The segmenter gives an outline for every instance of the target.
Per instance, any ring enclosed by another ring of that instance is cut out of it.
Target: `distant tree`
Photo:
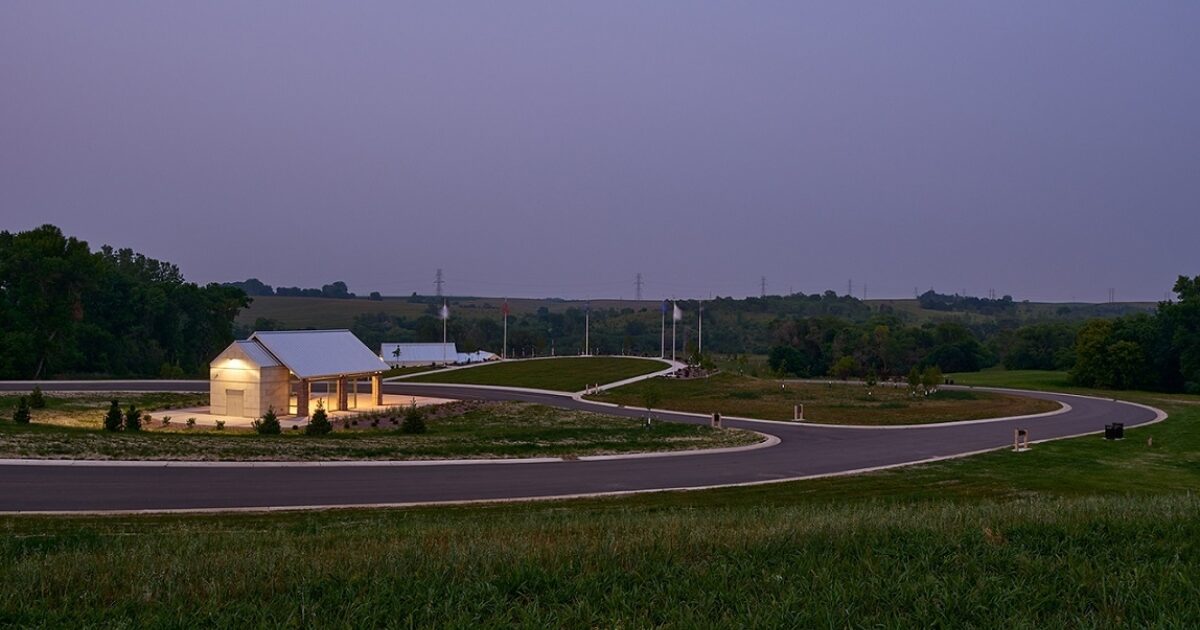
[[[382,301],[383,298],[380,292],[376,291],[372,291],[369,295],[369,299],[373,301]]]
[[[137,409],[135,405],[131,403],[124,413],[124,423],[123,427],[125,431],[133,431],[131,432],[141,431],[142,411]]]
[[[333,428],[329,420],[326,412],[322,405],[318,404],[316,411],[314,412],[305,428],[306,435],[325,435],[331,432]]]
[[[104,427],[106,431],[115,432],[121,429],[123,422],[123,416],[117,399],[112,400],[104,419]]]
[[[652,380],[648,380],[642,388],[640,396],[642,405],[647,411],[647,418],[649,421],[651,410],[661,402],[661,393],[658,388],[657,384]]]
[[[937,391],[939,386],[943,380],[943,372],[936,366],[929,366],[922,372],[921,384],[926,394],[932,393]]]
[[[18,424],[28,424],[31,419],[30,407],[27,399],[25,396],[21,396],[18,400],[18,404],[13,414],[13,421]]]
[[[270,296],[274,294],[274,289],[269,285],[263,283],[256,278],[250,278],[245,281],[237,282],[224,283],[224,286],[234,287],[242,290],[249,296]]]
[[[258,433],[262,435],[276,435],[282,432],[281,425],[275,412],[273,407],[269,407],[267,411],[259,418],[255,419],[252,423],[252,427]]]
[[[833,376],[839,380],[845,380],[850,378],[857,370],[857,365],[853,358],[848,356],[843,356],[835,363],[831,371]]]
[[[42,409],[46,407],[46,401],[40,386],[35,386],[32,391],[30,397],[29,402],[31,409]]]
[[[346,283],[342,281],[336,281],[330,284],[323,285],[320,292],[323,297],[344,299],[353,298],[354,294],[349,292]]]
[[[907,383],[911,393],[915,394],[922,389],[922,374],[920,369],[914,365],[909,371],[907,377]]]

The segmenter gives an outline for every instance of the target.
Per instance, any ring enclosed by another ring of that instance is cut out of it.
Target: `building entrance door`
[[[244,408],[244,390],[226,389],[226,409],[227,415],[238,417],[242,417],[245,415]]]

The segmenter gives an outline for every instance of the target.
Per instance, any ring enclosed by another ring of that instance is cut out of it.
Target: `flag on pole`
[[[449,312],[448,305],[444,303],[439,312],[439,318],[443,320],[448,320],[449,316]]]
[[[502,306],[502,313],[506,318],[510,313],[510,308],[506,298]]]
[[[681,321],[683,317],[683,311],[676,305],[674,305],[673,314],[673,321]]]
[[[661,313],[665,314],[667,312],[668,308],[668,301],[664,299],[661,305]]]

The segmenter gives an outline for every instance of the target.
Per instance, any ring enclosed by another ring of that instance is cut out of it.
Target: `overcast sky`
[[[1161,299],[1178,274],[1200,275],[1200,2],[964,2],[468,2],[9,2],[0,3],[0,229],[24,230],[49,221],[94,245],[126,246],[178,264],[189,279],[201,282],[257,278],[274,285],[312,286],[344,278],[356,292],[430,293],[436,268],[443,267],[449,294],[632,298],[636,272],[644,275],[646,297],[757,294],[764,275],[770,292],[866,289],[868,297],[911,297],[914,288],[1028,299],[1104,301],[1111,286],[1119,299]]]

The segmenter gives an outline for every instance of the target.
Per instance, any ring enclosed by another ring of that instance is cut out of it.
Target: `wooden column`
[[[348,410],[348,379],[345,377],[339,377],[336,381],[336,388],[337,394],[336,403],[338,411],[343,411]]]
[[[309,382],[305,379],[300,379],[297,388],[297,415],[303,417],[309,416]]]
[[[383,406],[382,378],[382,374],[375,374],[371,376],[372,394],[372,401],[375,406]]]

